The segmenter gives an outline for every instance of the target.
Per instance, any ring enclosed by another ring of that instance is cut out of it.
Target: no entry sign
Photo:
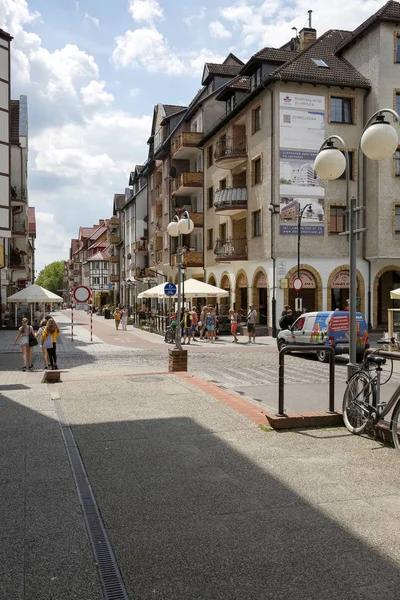
[[[78,302],[83,303],[88,302],[91,296],[91,290],[86,286],[79,286],[74,289],[73,294],[75,301]]]

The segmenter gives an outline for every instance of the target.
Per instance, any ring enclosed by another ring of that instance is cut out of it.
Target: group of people
[[[118,306],[114,311],[113,316],[115,323],[116,330],[119,330],[119,326],[121,323],[122,327],[122,330],[126,331],[127,330],[128,318],[129,314],[127,308],[126,310],[126,306],[124,306],[120,309]]]
[[[33,371],[32,354],[32,348],[39,343],[42,349],[45,370],[49,369],[58,370],[56,348],[58,335],[60,331],[55,321],[51,316],[46,316],[40,323],[39,329],[36,333],[25,316],[22,320],[22,324],[19,328],[17,336],[14,342],[14,347],[18,341],[22,352],[23,364],[23,371]]]

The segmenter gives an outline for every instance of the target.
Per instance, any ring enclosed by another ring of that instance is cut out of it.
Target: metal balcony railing
[[[246,155],[247,153],[247,140],[245,136],[237,136],[233,137],[226,137],[220,139],[216,144],[214,155],[216,160],[223,158],[230,157]]]
[[[11,188],[11,200],[20,201],[26,201],[26,186],[22,185],[12,185]]]
[[[215,244],[214,253],[216,257],[222,259],[227,258],[247,258],[247,238],[234,238],[230,238],[222,239],[217,239]]]
[[[228,188],[215,191],[214,200],[214,207],[217,209],[227,209],[231,208],[233,209],[243,207],[247,207],[247,203],[248,197],[247,192],[247,188]]]

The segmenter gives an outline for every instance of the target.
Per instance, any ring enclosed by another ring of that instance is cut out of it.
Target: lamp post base
[[[347,370],[347,382],[351,377],[359,368],[357,364],[356,363],[354,364],[350,362],[346,364]]]
[[[187,356],[188,352],[184,349],[173,348],[168,350],[169,358],[169,372],[187,372]]]

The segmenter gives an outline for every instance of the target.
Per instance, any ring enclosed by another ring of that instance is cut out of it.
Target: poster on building
[[[301,235],[324,235],[325,229],[324,189],[320,180],[316,177],[313,167],[315,158],[325,138],[325,98],[321,96],[302,94],[294,94],[280,93],[280,235],[298,235],[298,219],[301,211],[303,211],[301,222]]]

